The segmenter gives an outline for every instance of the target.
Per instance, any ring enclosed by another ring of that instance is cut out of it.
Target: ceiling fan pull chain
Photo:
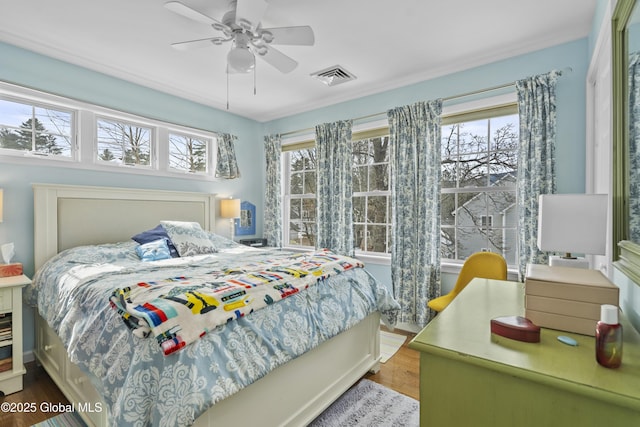
[[[227,88],[226,86],[227,92],[226,109],[229,110],[229,75],[228,64],[227,66],[227,74],[226,72]]]
[[[255,65],[255,55],[254,57],[254,65],[253,69],[254,79],[254,96],[255,96],[257,91],[256,90],[256,69],[257,67]]]

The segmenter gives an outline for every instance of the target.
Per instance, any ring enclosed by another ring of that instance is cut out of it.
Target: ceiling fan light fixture
[[[255,66],[255,58],[252,52],[246,47],[234,46],[229,52],[227,56],[227,60],[230,67],[237,72],[242,73],[247,73],[251,71]]]

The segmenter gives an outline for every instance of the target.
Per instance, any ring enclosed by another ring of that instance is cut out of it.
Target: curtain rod
[[[452,100],[477,95],[484,93],[491,92],[507,88],[515,85],[516,81],[487,88],[477,90],[442,98],[443,103]],[[316,128],[307,128],[305,129],[301,129],[280,134],[280,137],[314,132]],[[372,118],[386,116],[386,110],[385,112],[381,112],[363,116],[352,119],[354,121],[360,121]],[[563,72],[571,72],[574,70],[569,66],[560,70]]]

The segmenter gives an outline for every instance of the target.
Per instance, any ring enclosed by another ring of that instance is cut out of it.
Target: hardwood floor
[[[399,334],[407,335],[408,338],[403,345],[395,355],[385,363],[381,365],[380,371],[376,374],[367,374],[363,377],[413,398],[419,401],[419,363],[420,353],[408,347],[408,343],[416,334],[403,331],[397,329],[392,332]]]
[[[27,427],[56,415],[58,413],[46,411],[53,404],[70,404],[66,398],[53,382],[43,368],[38,366],[35,362],[26,364],[27,372],[24,378],[24,389],[20,392],[0,398],[0,402],[6,402],[15,404],[13,409],[27,409],[16,412],[0,412],[0,426],[7,427]],[[419,396],[419,352],[408,348],[407,344],[415,334],[397,330],[393,332],[405,335],[409,338],[395,355],[385,363],[381,365],[380,371],[375,374],[368,374],[364,377],[418,400]]]
[[[24,387],[22,391],[5,396],[0,398],[0,406],[3,410],[0,413],[0,426],[7,427],[28,427],[54,416],[59,412],[51,412],[50,409],[57,409],[54,404],[61,405],[67,405],[70,403],[50,378],[43,368],[39,366],[34,362],[25,364],[27,372],[23,380]],[[6,405],[1,404],[6,402],[12,404],[9,406],[10,412],[4,411]]]

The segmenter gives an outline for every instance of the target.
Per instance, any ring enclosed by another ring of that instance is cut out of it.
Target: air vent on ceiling
[[[352,74],[340,66],[336,65],[320,71],[311,74],[311,76],[315,77],[321,81],[328,86],[332,86],[356,79],[356,76]]]

